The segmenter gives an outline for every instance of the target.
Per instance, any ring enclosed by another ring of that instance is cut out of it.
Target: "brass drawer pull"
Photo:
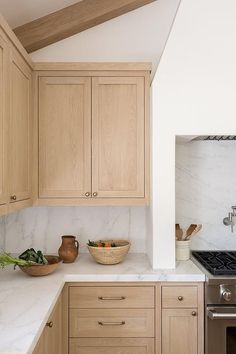
[[[101,297],[103,296],[97,298],[100,300],[116,300],[114,301],[119,300],[124,300],[127,298],[123,296],[117,297]]]
[[[98,324],[102,326],[120,326],[125,325],[125,321],[115,322],[106,322],[98,321]]]
[[[93,197],[97,197],[98,193],[97,192],[93,192]]]
[[[9,198],[12,200],[16,201],[17,198],[16,195],[13,195]]]
[[[195,316],[193,317],[197,316],[197,312],[196,311],[192,311],[192,316]]]
[[[184,297],[183,299],[183,296],[178,296],[178,300],[181,301],[183,301]]]
[[[48,323],[47,321],[46,326],[52,328],[53,326],[53,322],[51,321],[49,322]]]
[[[90,192],[86,192],[85,195],[87,197],[91,196],[90,195]]]

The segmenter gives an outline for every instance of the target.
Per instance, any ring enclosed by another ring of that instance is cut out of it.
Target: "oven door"
[[[206,308],[206,339],[205,337],[206,345],[206,354],[236,354],[236,307],[228,307],[212,306]]]

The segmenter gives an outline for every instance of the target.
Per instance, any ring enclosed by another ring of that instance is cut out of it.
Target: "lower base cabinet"
[[[63,354],[62,351],[62,300],[60,296],[48,320],[41,336],[39,340],[33,353],[34,354]]]
[[[91,338],[87,339],[83,338],[79,339],[75,339],[71,338],[69,342],[69,353],[72,354],[154,354],[154,340],[151,338],[142,338],[138,339],[134,338],[126,338],[128,339],[120,338]]]
[[[161,290],[162,306],[162,327],[161,354],[204,354],[204,292],[202,283],[189,283],[168,283],[162,284]]]
[[[198,339],[197,341],[198,326],[197,309],[166,309],[162,311],[162,354],[198,354]]]

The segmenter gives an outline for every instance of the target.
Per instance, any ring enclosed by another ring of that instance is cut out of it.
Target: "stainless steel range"
[[[205,294],[205,354],[236,354],[236,251],[192,251],[192,259],[206,275]]]

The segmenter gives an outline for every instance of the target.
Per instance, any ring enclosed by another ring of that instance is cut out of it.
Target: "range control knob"
[[[232,292],[228,289],[224,289],[222,293],[222,298],[223,296],[224,300],[229,302],[231,300],[232,296]]]

